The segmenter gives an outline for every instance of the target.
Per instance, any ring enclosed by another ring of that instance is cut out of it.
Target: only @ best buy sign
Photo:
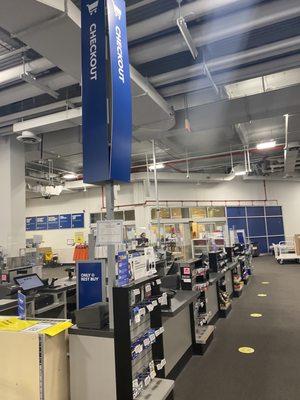
[[[130,181],[132,126],[131,87],[126,22],[126,6],[124,0],[82,0],[82,49],[83,133],[84,182],[95,184],[113,180],[120,181]],[[110,62],[105,62],[107,53]],[[108,38],[105,37],[108,31]],[[108,42],[108,49],[105,48]]]

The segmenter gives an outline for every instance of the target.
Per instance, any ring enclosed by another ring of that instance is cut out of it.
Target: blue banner
[[[81,26],[82,38],[82,80],[83,138],[83,168],[84,182],[95,184],[110,180],[109,163],[108,108],[107,92],[106,57],[105,18],[105,1],[101,0],[97,1],[93,0],[81,0],[81,10],[82,22]]]
[[[76,214],[72,214],[72,228],[83,228],[84,226],[84,213],[80,213]]]
[[[40,217],[36,217],[36,230],[47,230],[48,224],[48,217],[46,216],[42,216]]]
[[[118,252],[117,262],[118,264],[118,286],[123,286],[128,285],[131,279],[131,273],[129,264],[128,255],[126,251],[122,252]]]
[[[48,216],[48,230],[60,229],[59,228],[59,215],[51,215],[53,216]]]
[[[108,25],[109,33],[109,45],[111,73],[111,139],[110,170],[111,180],[130,182],[131,162],[132,126],[132,112],[131,85],[129,61],[126,20],[126,6],[124,0],[107,0]]]
[[[20,292],[18,292],[18,315],[20,319],[26,319],[26,296]]]
[[[98,261],[94,262],[79,262],[76,269],[77,275],[77,308],[80,309],[89,305],[100,302],[106,301],[105,290],[105,265],[104,261]]]
[[[70,229],[71,227],[71,214],[64,214],[59,216],[59,225],[60,229]]]
[[[26,231],[35,231],[36,229],[36,217],[27,217],[26,220]]]

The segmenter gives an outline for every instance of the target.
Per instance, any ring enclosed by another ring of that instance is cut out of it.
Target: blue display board
[[[280,206],[267,206],[266,209],[266,215],[269,216],[281,216],[282,214],[282,207]]]
[[[72,214],[72,228],[83,228],[84,226],[84,213],[80,213],[76,214]]]
[[[242,230],[244,230],[246,235],[248,236],[247,225],[246,218],[228,218],[228,225],[229,229]]]
[[[36,217],[36,230],[47,230],[48,226],[48,217],[46,216],[42,216],[40,217]]]
[[[265,212],[265,211],[264,207],[263,207],[251,206],[253,207],[248,207],[246,208],[247,212],[247,216],[249,217],[254,216],[264,216]]]
[[[281,217],[267,217],[267,224],[268,234],[273,236],[278,235],[284,235],[284,229],[283,218]]]
[[[48,230],[54,230],[59,229],[59,215],[50,215],[52,216],[48,216]]]
[[[27,217],[26,220],[26,231],[35,231],[36,229],[36,217]]]
[[[263,217],[253,217],[248,219],[249,235],[250,236],[266,236],[266,229],[265,218]]]
[[[63,214],[59,216],[59,225],[60,229],[70,229],[72,225],[71,216],[71,214]]]
[[[131,149],[132,135],[131,85],[126,26],[126,6],[124,0],[105,0],[101,1],[81,0],[81,8],[82,56],[83,130],[83,174],[85,183],[98,184],[113,180],[130,182]],[[106,34],[108,26],[108,41]],[[106,57],[107,53],[109,58],[107,63]],[[108,89],[107,82],[111,83]]]
[[[78,262],[76,267],[77,279],[77,309],[80,309],[89,305],[100,302],[106,301],[105,290],[105,260],[98,260],[100,261],[90,262],[87,261],[83,262]]]
[[[118,286],[122,286],[126,285],[130,282],[131,274],[127,252],[119,252],[118,255],[117,259],[118,267]]]
[[[18,292],[18,315],[20,319],[26,319],[26,296],[20,292]]]

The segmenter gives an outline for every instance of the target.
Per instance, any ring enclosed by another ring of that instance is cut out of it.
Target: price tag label
[[[160,285],[162,283],[161,280],[162,279],[157,279],[156,282],[157,285]]]
[[[190,278],[186,279],[188,278],[184,278],[183,281],[185,283],[191,283],[191,279]]]
[[[151,343],[149,338],[145,338],[147,339],[144,339],[143,343],[145,347],[151,346],[150,345]]]
[[[133,383],[133,388],[138,388],[139,384],[138,386],[138,381],[136,378],[134,381],[133,379],[132,385]]]
[[[139,313],[135,315],[134,319],[135,323],[140,323],[141,319],[140,314]]]
[[[155,371],[151,371],[150,373],[150,377],[152,381],[156,376],[156,372]]]
[[[134,295],[137,296],[141,294],[140,289],[134,289]]]
[[[150,376],[147,376],[144,381],[144,385],[147,386],[150,384],[151,380]]]
[[[164,367],[166,364],[166,360],[164,359],[162,359],[161,362],[162,367]]]
[[[163,334],[165,331],[164,327],[161,327],[160,329],[160,333]]]
[[[153,333],[149,335],[149,338],[152,344],[153,343],[157,340],[156,339],[155,333],[154,335]]]
[[[155,335],[156,337],[160,336],[161,332],[160,329],[158,329],[155,331]]]
[[[158,304],[157,300],[153,300],[152,303],[153,307],[156,307]]]
[[[136,354],[140,354],[143,350],[143,346],[139,344],[139,345],[136,346],[134,350]]]
[[[149,304],[145,307],[147,308],[149,312],[153,311],[154,307],[152,304]]]
[[[144,316],[146,313],[146,309],[145,308],[141,308],[139,311],[140,316]]]

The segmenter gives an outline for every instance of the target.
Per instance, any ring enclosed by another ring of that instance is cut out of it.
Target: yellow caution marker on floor
[[[242,347],[238,349],[239,352],[243,354],[252,354],[256,351],[252,348],[248,347]]]
[[[250,314],[251,317],[256,318],[261,318],[262,316],[262,314],[258,313],[254,313]]]
[[[267,297],[267,294],[265,294],[261,293],[261,294],[256,295],[259,297]]]
[[[265,281],[261,283],[264,285],[269,285],[271,283],[269,282]]]

